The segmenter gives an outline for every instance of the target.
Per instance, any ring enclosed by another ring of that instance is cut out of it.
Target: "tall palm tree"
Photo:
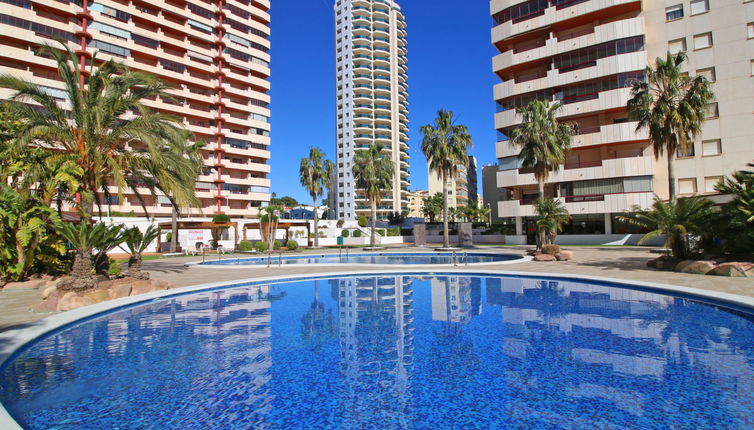
[[[545,100],[534,100],[518,111],[523,120],[521,125],[512,130],[510,137],[510,143],[520,149],[519,158],[524,168],[533,168],[535,177],[538,183],[538,189],[539,199],[544,199],[544,187],[550,171],[558,172],[560,165],[565,163],[566,157],[571,148],[571,144],[575,131],[575,125],[568,123],[562,123],[557,120],[557,113],[561,108],[561,104],[556,102],[551,104]]]
[[[570,221],[571,217],[564,204],[557,200],[550,198],[539,200],[535,206],[535,211],[537,216],[536,223],[538,231],[537,250],[541,249],[541,246],[545,244],[554,244],[558,232],[562,230],[563,226]]]
[[[443,247],[449,248],[447,185],[448,180],[456,175],[460,166],[466,166],[468,162],[468,149],[473,146],[472,139],[466,126],[455,124],[452,112],[440,108],[433,124],[422,126],[420,130],[423,136],[422,145],[422,150],[427,160],[429,167],[442,182],[443,186],[443,224],[444,232]]]
[[[317,203],[319,198],[324,195],[325,191],[329,189],[334,178],[334,165],[331,161],[326,159],[325,153],[317,147],[311,147],[309,153],[309,157],[302,158],[300,164],[300,182],[306,188],[313,200],[314,212],[314,248],[319,246],[318,237],[318,207]]]
[[[701,131],[706,115],[706,107],[715,99],[709,81],[703,76],[699,75],[692,78],[680,68],[688,56],[683,52],[674,55],[668,52],[665,60],[657,57],[654,69],[650,66],[645,69],[646,81],[636,81],[631,88],[632,97],[626,105],[631,119],[638,121],[637,130],[648,129],[656,159],[667,152],[669,191],[669,199],[673,200],[676,196],[674,165],[673,161],[677,152],[686,153],[696,137]]]
[[[13,90],[8,107],[23,123],[14,141],[18,148],[36,146],[45,150],[72,157],[80,168],[78,208],[84,218],[91,219],[95,203],[100,204],[98,192],[109,195],[109,186],[116,187],[120,196],[124,189],[130,189],[143,204],[143,198],[136,186],[147,188],[153,196],[160,191],[182,205],[198,204],[194,191],[194,184],[202,164],[198,149],[200,145],[187,141],[191,134],[181,126],[178,118],[152,112],[143,102],[147,98],[161,97],[168,99],[167,86],[151,75],[131,71],[124,65],[111,60],[99,65],[95,54],[90,71],[80,70],[76,55],[62,43],[63,50],[43,45],[42,50],[56,60],[59,75],[65,86],[65,107],[44,88],[34,83],[6,74],[0,75],[0,88]]]
[[[382,153],[383,146],[377,142],[373,142],[367,149],[357,151],[354,157],[354,164],[352,171],[355,181],[355,185],[357,189],[364,193],[370,203],[371,209],[371,229],[370,246],[374,248],[376,240],[376,205],[381,202],[383,193],[392,188],[392,184],[394,173],[394,166],[389,157]]]

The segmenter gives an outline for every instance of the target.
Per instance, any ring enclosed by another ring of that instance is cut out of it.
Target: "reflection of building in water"
[[[468,323],[472,317],[481,314],[481,278],[457,277],[443,277],[441,278],[430,278],[431,285],[432,319],[436,321],[442,321]]]
[[[685,300],[647,292],[572,282],[561,282],[514,278],[509,279],[489,278],[486,282],[486,297],[489,305],[501,306],[505,337],[502,350],[512,364],[505,375],[511,385],[525,392],[554,388],[576,398],[610,402],[625,413],[643,417],[647,403],[661,399],[665,408],[672,408],[679,417],[684,413],[671,394],[675,379],[689,378],[692,372],[708,379],[710,383],[735,393],[742,398],[753,401],[751,380],[739,376],[752,374],[744,353],[737,353],[735,344],[726,342],[724,334],[732,331],[721,322],[720,327],[706,327],[682,319],[689,314]],[[551,360],[543,366],[545,372],[559,362],[563,369],[573,369],[574,375],[565,386],[547,387],[532,383],[546,375],[532,375],[531,364],[539,359]],[[711,394],[707,400],[715,409],[726,406],[725,397]],[[563,411],[545,411],[557,415]]]
[[[361,279],[353,278],[330,281],[338,284],[339,334],[343,374],[347,392],[342,398],[344,402],[342,409],[345,415],[344,427],[358,428],[378,420],[388,426],[396,425],[402,427],[408,415],[409,401],[408,378],[413,359],[413,292],[409,278],[397,276]]]

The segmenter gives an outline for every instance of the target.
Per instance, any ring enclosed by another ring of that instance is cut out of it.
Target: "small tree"
[[[159,231],[154,225],[150,225],[143,234],[137,226],[126,230],[123,234],[123,238],[126,248],[120,247],[131,254],[128,263],[128,276],[139,279],[149,279],[149,274],[141,271],[142,259],[142,254],[148,247],[159,235]]]
[[[562,230],[563,226],[569,222],[571,217],[564,205],[559,201],[550,198],[538,200],[535,206],[535,210],[537,217],[536,221],[538,237],[538,241],[537,251],[541,250],[543,245],[548,244],[554,244],[558,232]]]
[[[426,197],[421,200],[423,201],[422,212],[423,216],[431,223],[435,222],[435,219],[442,213],[443,203],[443,198],[442,193],[436,193],[435,195]]]
[[[281,207],[273,205],[268,205],[261,210],[265,213],[261,216],[260,221],[262,228],[263,239],[266,241],[268,250],[273,250],[276,235],[277,225],[279,222],[279,216],[283,210]]]

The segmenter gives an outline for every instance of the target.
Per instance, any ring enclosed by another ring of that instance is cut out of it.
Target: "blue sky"
[[[408,28],[411,190],[427,188],[426,162],[420,150],[419,126],[432,122],[439,107],[454,111],[458,122],[469,127],[475,144],[472,151],[481,165],[495,162],[495,143],[493,86],[497,81],[491,70],[491,63],[495,50],[490,41],[489,1],[425,0],[398,0],[406,17]],[[271,12],[272,74],[271,78],[272,140],[271,178],[273,191],[279,196],[289,195],[308,203],[310,198],[298,182],[298,166],[301,158],[307,155],[309,146],[320,146],[331,160],[335,160],[335,81],[333,0],[273,0]]]

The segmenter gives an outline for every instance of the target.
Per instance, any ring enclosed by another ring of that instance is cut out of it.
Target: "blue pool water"
[[[384,429],[497,428],[542,429],[558,428],[641,429],[752,429],[754,420],[754,324],[751,316],[680,298],[610,286],[571,281],[449,275],[391,275],[247,285],[181,296],[125,309],[72,326],[41,339],[0,370],[0,401],[26,429],[91,429],[132,428],[147,429],[277,429],[300,428]]]
[[[208,265],[256,265],[325,264],[338,264],[407,265],[450,265],[455,264],[462,265],[480,263],[491,263],[518,260],[523,258],[519,255],[509,254],[497,254],[467,253],[459,252],[455,254],[449,253],[380,253],[358,254],[326,254],[279,257],[274,254],[266,257],[246,258],[237,258],[227,257],[223,260],[221,255],[217,261],[207,256],[207,261],[201,264]]]

